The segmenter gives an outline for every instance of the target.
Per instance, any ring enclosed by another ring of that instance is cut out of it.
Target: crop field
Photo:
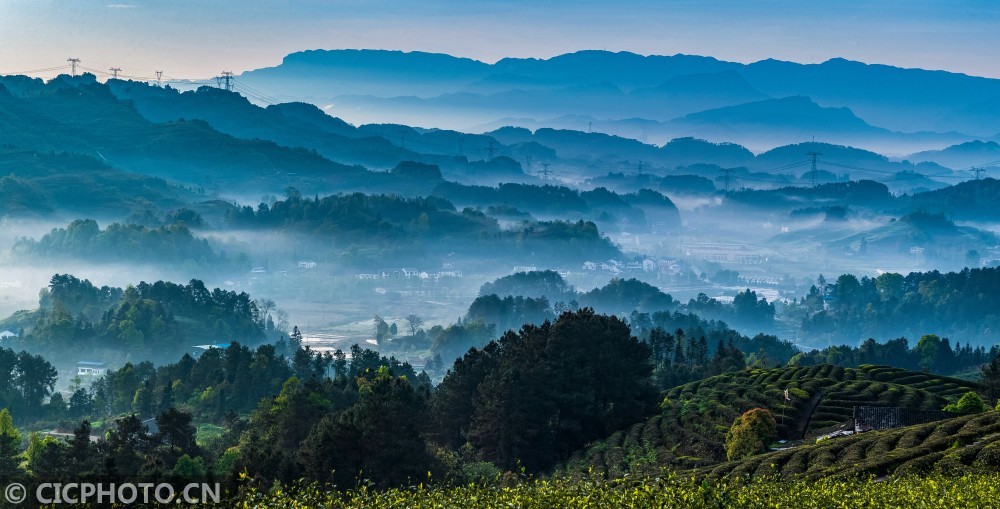
[[[827,365],[748,370],[720,375],[667,390],[661,413],[614,434],[572,457],[563,468],[566,473],[577,475],[592,471],[610,478],[631,474],[650,474],[665,466],[675,469],[701,468],[725,462],[724,440],[726,432],[739,415],[755,406],[769,409],[776,419],[779,439],[794,440],[815,436],[816,432],[850,422],[854,405],[895,406],[918,410],[939,410],[951,400],[978,386],[972,382],[890,367],[865,365],[856,369]]]
[[[697,471],[697,475],[713,479],[747,478],[761,476],[802,477],[811,479],[826,478],[874,477],[937,474],[956,476],[972,473],[994,473],[1000,470],[1000,412],[990,411],[984,413],[897,429],[867,432],[847,437],[827,439],[816,444],[754,456],[741,461],[729,462]]]
[[[674,507],[690,509],[713,508],[890,508],[908,509],[916,507],[952,508],[995,507],[1000,499],[1000,474],[954,477],[906,477],[885,482],[850,479],[826,479],[815,482],[766,479],[748,484],[727,483],[705,483],[669,475],[637,481],[549,480],[527,480],[499,486],[488,485],[430,486],[420,484],[404,488],[377,490],[361,487],[343,491],[312,485],[273,489],[267,492],[249,490],[233,508],[380,508],[514,508],[531,509],[574,508],[655,508]]]

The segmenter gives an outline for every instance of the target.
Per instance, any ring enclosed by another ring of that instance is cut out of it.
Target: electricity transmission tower
[[[970,171],[975,175],[975,180],[981,180],[983,173],[985,173],[985,168],[979,167],[972,167]]]
[[[121,70],[121,68],[113,67],[108,70],[112,73],[112,79],[118,79],[118,74]]]
[[[812,151],[805,154],[811,157],[810,185],[814,187],[817,185],[817,158],[823,154],[817,151]]]
[[[733,180],[732,176],[733,168],[722,168],[723,176],[723,180],[725,191],[728,194],[732,180]]]
[[[75,77],[76,76],[77,68],[78,64],[82,61],[78,58],[68,58],[66,62],[70,62],[71,68],[71,75]]]
[[[156,72],[155,70],[157,85],[157,87],[161,87],[162,78],[163,72],[162,70],[157,70]]]
[[[544,180],[549,180],[554,172],[549,169],[550,163],[542,163],[543,169],[537,172],[537,174],[541,175]]]
[[[233,85],[234,73],[230,71],[222,71],[221,76],[216,78],[218,85],[223,88],[227,91],[231,92],[233,89]]]

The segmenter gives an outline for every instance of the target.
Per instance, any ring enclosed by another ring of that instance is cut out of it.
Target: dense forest
[[[268,316],[263,316],[248,294],[217,289],[209,290],[201,281],[193,280],[185,286],[159,280],[152,284],[143,282],[125,289],[95,286],[88,280],[58,274],[53,276],[48,287],[41,292],[38,310],[20,318],[23,330],[11,343],[17,347],[49,356],[68,351],[90,352],[91,360],[148,359],[174,359],[196,345],[237,342],[254,346],[265,340],[269,332],[274,333],[274,324]]]
[[[840,339],[869,338],[888,339],[900,336],[919,337],[931,331],[941,336],[973,343],[977,346],[991,346],[995,343],[1000,326],[995,310],[1000,302],[1000,267],[966,268],[959,272],[916,272],[906,275],[886,273],[873,278],[844,274],[828,284],[824,278],[810,288],[809,293],[785,311],[786,318],[800,320],[802,331],[815,336],[834,336]]]
[[[435,197],[423,198],[407,198],[396,195],[367,195],[359,193],[310,198],[304,197],[295,189],[287,189],[285,200],[276,201],[273,205],[262,204],[255,210],[248,206],[229,209],[227,223],[234,228],[277,228],[285,231],[311,234],[332,240],[342,254],[343,261],[357,265],[382,266],[401,256],[440,255],[459,248],[464,255],[501,256],[521,259],[525,256],[548,256],[574,265],[588,259],[603,259],[620,255],[618,249],[600,233],[594,222],[526,221],[505,228],[478,209],[468,208],[459,211],[447,200]]]
[[[36,241],[31,239],[22,239],[16,242],[12,249],[14,256],[21,262],[64,260],[79,260],[94,263],[130,262],[135,263],[153,263],[166,266],[175,265],[194,267],[218,268],[232,264],[223,253],[216,252],[205,239],[196,238],[186,223],[179,223],[153,227],[137,224],[112,223],[101,229],[95,220],[75,220],[65,228],[56,228]],[[195,221],[200,219],[195,213],[189,217]]]
[[[739,408],[781,398],[774,384],[783,380],[795,401],[766,403],[776,410],[785,405],[789,420],[778,426],[778,433],[794,433],[795,416],[811,411],[805,403],[812,394],[828,394],[827,413],[835,424],[844,410],[837,401],[873,393],[896,403],[915,397],[921,408],[941,408],[952,397],[984,386],[900,369],[863,366],[854,370],[828,365],[767,370],[766,352],[782,345],[774,339],[721,338],[711,355],[706,338],[692,333],[720,326],[681,314],[634,314],[631,327],[624,320],[583,309],[537,325],[526,325],[460,357],[437,386],[406,363],[355,346],[350,352],[317,353],[303,347],[297,328],[287,340],[252,348],[235,343],[157,367],[147,362],[129,363],[67,397],[52,392],[54,369],[42,358],[0,349],[14,384],[1,396],[18,426],[47,423],[72,435],[65,441],[0,426],[0,434],[29,445],[0,448],[0,464],[17,465],[9,472],[42,476],[66,473],[172,480],[251,477],[265,484],[303,479],[353,486],[360,475],[378,487],[399,486],[418,478],[487,482],[506,471],[544,473],[588,460],[609,469],[611,458],[590,444],[635,426],[671,422],[679,436],[739,412]],[[701,435],[683,449],[705,447],[717,452],[722,446],[717,430]],[[747,369],[740,345],[761,346],[756,369]],[[627,449],[626,468],[649,468],[644,452]],[[190,287],[143,289],[145,295],[188,294]],[[705,463],[676,452],[669,456],[676,466]],[[704,400],[718,406],[711,412],[690,412]],[[1000,395],[1000,366],[989,387]],[[101,432],[107,438],[92,444],[90,434]],[[741,383],[746,392],[730,392]]]

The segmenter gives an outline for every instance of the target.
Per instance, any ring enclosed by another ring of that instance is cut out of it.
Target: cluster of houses
[[[75,375],[79,377],[84,381],[92,381],[108,373],[111,369],[106,362],[87,360],[81,360],[76,363]],[[193,345],[190,352],[196,357],[211,349],[226,349],[230,347],[232,343],[216,343],[212,344]]]
[[[756,249],[745,245],[724,243],[684,243],[682,246],[685,256],[695,259],[714,262],[722,264],[735,264],[754,265],[761,264],[767,261],[767,257],[762,254]]]
[[[435,272],[431,272],[408,268],[402,268],[398,270],[388,271],[382,271],[374,273],[359,273],[356,277],[361,280],[405,279],[431,280],[436,281],[445,278],[459,278],[463,277],[462,271],[456,270],[447,264],[442,270]]]
[[[784,280],[783,278],[774,276],[754,276],[740,275],[738,278],[741,283],[747,285],[754,285],[777,286],[781,284]]]
[[[683,270],[682,264],[679,260],[662,258],[657,259],[651,258],[646,258],[639,260],[635,260],[624,262],[612,259],[600,262],[584,261],[582,268],[585,272],[605,272],[613,274],[646,272],[649,273],[657,272],[672,275],[680,274]]]
[[[102,376],[108,372],[109,368],[107,363],[95,361],[78,361],[76,364],[76,375],[85,380],[97,378]]]

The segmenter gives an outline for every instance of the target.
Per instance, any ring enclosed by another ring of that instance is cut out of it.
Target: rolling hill
[[[762,476],[811,479],[830,478],[856,478],[896,476],[924,476],[934,474],[956,476],[977,472],[996,472],[1000,464],[1000,412],[990,411],[984,413],[959,417],[947,420],[826,440],[813,444],[755,456],[741,461],[729,462],[713,467],[696,470],[695,475],[710,479],[739,477],[745,479]]]
[[[776,418],[779,439],[800,440],[850,421],[854,405],[902,407],[917,410],[940,410],[950,399],[979,387],[971,382],[889,367],[865,365],[856,369],[827,365],[747,370],[720,375],[674,388],[666,392],[661,413],[592,445],[574,455],[563,468],[566,473],[593,471],[611,478],[655,473],[665,466],[674,469],[702,468],[725,463],[724,439],[733,421],[745,411],[757,407],[768,408]],[[789,389],[789,401],[784,398],[784,389]]]

